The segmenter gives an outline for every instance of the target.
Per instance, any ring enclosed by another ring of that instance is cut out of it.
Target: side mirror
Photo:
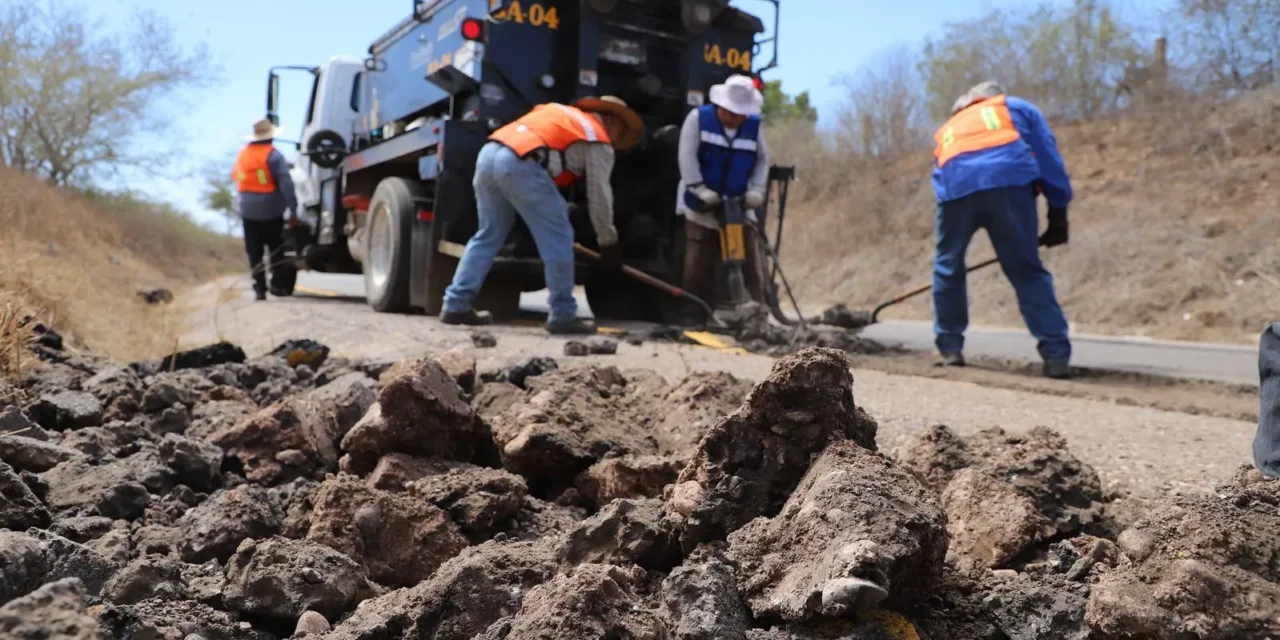
[[[420,21],[422,20],[422,14],[421,12],[424,4],[427,4],[425,0],[413,0],[412,5],[412,14],[415,20]]]
[[[274,125],[279,126],[279,117],[277,112],[277,108],[279,101],[279,77],[277,73],[273,71],[269,74],[267,101],[266,109],[268,118]]]

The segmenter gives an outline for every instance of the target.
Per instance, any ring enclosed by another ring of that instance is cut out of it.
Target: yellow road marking
[[[295,292],[299,292],[311,295],[325,297],[338,297],[338,294],[330,291],[318,289],[299,284],[294,287]]]
[[[740,347],[734,345],[733,343],[721,336],[713,333],[702,331],[685,331],[683,335],[701,346],[708,347],[723,353],[728,353],[740,355],[744,355],[750,352]]]

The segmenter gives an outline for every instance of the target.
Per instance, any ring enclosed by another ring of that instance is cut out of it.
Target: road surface
[[[1046,385],[1032,390],[988,387],[969,382],[897,374],[859,367],[867,358],[854,357],[855,400],[879,421],[878,447],[891,453],[932,424],[945,424],[964,435],[995,426],[1016,432],[1043,425],[1063,433],[1077,457],[1096,467],[1107,486],[1145,498],[1176,491],[1204,491],[1229,478],[1239,464],[1248,462],[1257,419],[1195,415],[1135,405],[1136,392],[1120,389],[1121,398],[1099,400],[1058,394],[1071,385],[1089,385],[1088,381],[1045,381],[1031,375],[1032,383]],[[495,349],[474,349],[469,328],[445,326],[432,317],[373,313],[355,293],[359,279],[303,275],[304,288],[327,291],[328,295],[306,295],[255,303],[245,278],[227,278],[184,294],[179,301],[191,315],[182,346],[197,346],[221,339],[240,344],[251,356],[265,353],[288,338],[312,338],[330,346],[335,356],[401,359],[458,347],[475,355],[480,371],[504,368],[532,356],[551,356],[565,366],[587,363],[653,371],[674,383],[693,371],[725,371],[744,379],[761,380],[775,361],[764,355],[734,353],[665,341],[621,342],[615,356],[563,357],[565,339],[546,335],[537,318],[520,318],[517,322],[487,328],[498,340]],[[1144,392],[1182,399],[1197,383],[1144,385]],[[1110,381],[1094,381],[1108,391],[1117,386]],[[529,296],[529,305],[536,306],[538,296]]]
[[[1073,339],[1073,365],[1101,370],[1252,385],[1258,384],[1257,351],[1255,347],[1221,344],[1164,341],[1141,338],[1123,338],[1077,334]],[[1035,339],[1022,330],[974,327],[966,333],[966,353],[970,355],[1021,361],[1038,361]],[[884,321],[863,329],[862,335],[888,345],[897,345],[911,350],[929,352],[933,350],[932,326],[926,322]],[[300,292],[363,300],[363,280],[360,276],[304,272],[299,275]],[[526,294],[522,299],[522,308],[546,312],[545,291]],[[584,295],[579,292],[579,304],[584,316],[590,313]]]

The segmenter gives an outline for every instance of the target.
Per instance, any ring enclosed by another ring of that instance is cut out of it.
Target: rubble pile
[[[1245,470],[1212,495],[1175,497],[1120,532],[1096,472],[1070,453],[1062,436],[1043,428],[1019,435],[993,429],[966,438],[936,426],[894,456],[877,450],[877,424],[855,401],[849,362],[843,350],[809,347],[783,359],[755,386],[726,374],[697,373],[673,384],[650,373],[533,359],[498,372],[477,372],[474,355],[459,350],[395,363],[339,359],[315,341],[293,341],[258,359],[225,344],[127,368],[70,354],[32,372],[0,400],[0,537],[0,637],[261,640],[301,637],[331,640],[624,638],[662,640],[867,640],[889,638],[1252,638],[1275,634],[1280,622],[1280,485]]]

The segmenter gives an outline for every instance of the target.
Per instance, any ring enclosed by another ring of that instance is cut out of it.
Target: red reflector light
[[[464,39],[474,41],[481,40],[484,33],[484,26],[483,21],[473,18],[468,18],[463,21],[461,28],[461,32]]]
[[[417,220],[424,222],[432,222],[434,219],[434,214],[432,211],[424,210],[417,210]]]
[[[368,211],[370,204],[370,197],[359,195],[346,195],[341,198],[342,205],[348,210],[359,211]]]
[[[757,76],[758,77],[753,77],[753,81],[755,88],[759,91],[763,91],[765,87],[765,82],[761,78]]]

